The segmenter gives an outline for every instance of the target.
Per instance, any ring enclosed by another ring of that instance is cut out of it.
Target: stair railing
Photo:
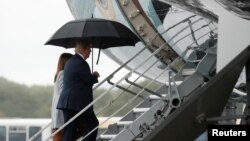
[[[99,111],[98,113],[97,111],[97,115],[108,108],[108,107],[114,103],[114,101],[116,101],[124,92],[125,91],[121,91],[116,98],[112,100],[105,106],[100,110]],[[150,67],[147,68],[149,69],[147,69],[132,82],[134,83],[140,79],[148,70],[152,68],[155,63],[159,61],[158,59],[157,61],[153,63]],[[124,89],[129,89],[132,85],[131,84],[126,88]]]
[[[123,109],[129,104],[133,102],[141,93],[145,91],[145,88],[149,87],[152,83],[162,75],[164,75],[162,74],[170,68],[166,67],[160,74],[153,79],[142,89],[138,92],[136,96],[135,96],[124,105],[115,112],[110,116],[103,122],[99,125],[102,125],[110,119],[119,112]],[[96,130],[99,126],[98,126],[92,130],[86,135],[84,137],[80,137],[77,141],[80,141],[84,139]]]
[[[182,54],[181,57],[184,58],[188,51],[192,49],[195,50],[195,49],[199,49],[199,47],[190,47],[194,44],[196,43],[194,42],[192,42],[192,43],[188,45],[188,46]],[[213,31],[217,30],[217,27],[213,29],[212,30],[205,33],[199,37],[198,36],[197,41],[204,37],[205,36],[211,33],[211,31]],[[173,45],[176,44],[175,42]]]
[[[189,36],[193,34],[193,33],[190,33],[183,36],[183,37],[174,42],[175,43],[171,45],[173,46],[176,45],[178,43]],[[202,29],[209,26],[210,23],[211,25],[211,21],[209,24],[205,25],[203,25],[197,29],[193,31],[194,33]],[[198,41],[197,37],[196,40],[191,43],[196,43]],[[209,32],[211,32],[210,30]]]
[[[153,64],[148,67],[144,72],[140,74],[138,78],[137,77],[136,81],[141,77],[147,72],[157,63],[161,60],[157,59],[154,63],[153,61]],[[118,85],[116,86],[124,91],[129,91],[131,90],[127,90],[130,88],[125,88],[121,86]],[[112,85],[114,85],[113,81],[112,83],[111,80],[108,80],[108,83]],[[132,95],[136,95],[136,92],[131,92],[129,92],[134,94]],[[142,96],[138,96],[140,97],[144,99],[146,99]],[[127,82],[128,79],[126,77],[125,81]],[[148,90],[148,92],[151,90],[146,89],[147,92]],[[153,93],[155,92],[151,93],[157,95],[157,93]],[[132,83],[134,83],[133,81]]]

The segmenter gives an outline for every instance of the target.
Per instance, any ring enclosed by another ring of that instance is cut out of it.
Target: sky
[[[64,52],[68,52],[73,53],[73,49],[70,50],[60,47],[45,45],[44,44],[57,29],[67,22],[74,19],[73,18],[67,5],[66,0],[23,0],[25,1],[17,0],[1,0],[0,9],[0,76],[8,79],[9,80],[30,86],[33,85],[52,85],[59,55]],[[218,41],[219,48],[218,53],[220,57],[218,59],[218,64],[222,67],[242,49],[239,49],[239,44],[243,44],[242,47],[247,46],[244,44],[249,44],[249,30],[250,22],[242,19],[228,12],[220,7],[216,7],[221,9],[219,15],[220,19],[219,26],[219,43]],[[101,74],[100,80],[104,79],[114,70],[119,66],[103,54],[101,54],[101,58],[98,65],[93,68]],[[235,49],[233,51],[222,48],[220,47],[231,48]],[[94,58],[97,58],[97,50],[95,50]],[[238,32],[240,39],[234,37]],[[231,29],[235,29],[234,34],[231,34]],[[91,57],[87,60],[91,65]],[[246,34],[246,36],[242,36],[242,32]],[[232,53],[224,53],[225,50]],[[235,48],[236,44],[238,48]],[[225,59],[226,57],[230,59]]]
[[[49,85],[53,84],[53,80],[56,69],[58,58],[61,53],[66,52],[74,53],[73,49],[65,49],[61,47],[52,46],[44,44],[57,29],[67,22],[73,19],[67,4],[66,0],[27,0],[23,1],[19,0],[1,0],[0,9],[0,76],[12,81],[30,86],[33,85]],[[99,62],[98,66],[94,66],[94,70],[99,71],[102,80],[114,69],[119,66],[103,54],[101,54],[101,58]],[[91,63],[91,58],[89,58],[87,62]],[[97,57],[97,54],[93,55]]]

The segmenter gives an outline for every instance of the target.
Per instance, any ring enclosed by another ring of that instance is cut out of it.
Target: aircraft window
[[[10,126],[9,129],[9,141],[26,141],[26,127],[24,126]]]
[[[41,130],[41,127],[35,126],[31,126],[33,127],[29,127],[29,139],[31,137],[35,134],[40,130]],[[41,137],[41,133],[37,138],[32,141],[41,141],[42,140]]]
[[[0,141],[5,141],[6,139],[6,127],[2,126],[0,126]]]

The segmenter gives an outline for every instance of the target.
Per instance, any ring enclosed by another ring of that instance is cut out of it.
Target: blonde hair
[[[59,58],[57,68],[57,70],[55,74],[54,81],[55,82],[57,78],[59,72],[64,69],[64,67],[66,63],[70,58],[70,57],[74,56],[72,54],[68,53],[62,53]]]

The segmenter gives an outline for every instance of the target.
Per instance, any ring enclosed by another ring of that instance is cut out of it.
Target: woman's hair
[[[62,70],[63,70],[66,63],[69,59],[71,56],[72,58],[72,54],[68,53],[62,53],[59,58],[58,62],[57,69],[54,79],[54,83],[56,81],[58,73]]]

